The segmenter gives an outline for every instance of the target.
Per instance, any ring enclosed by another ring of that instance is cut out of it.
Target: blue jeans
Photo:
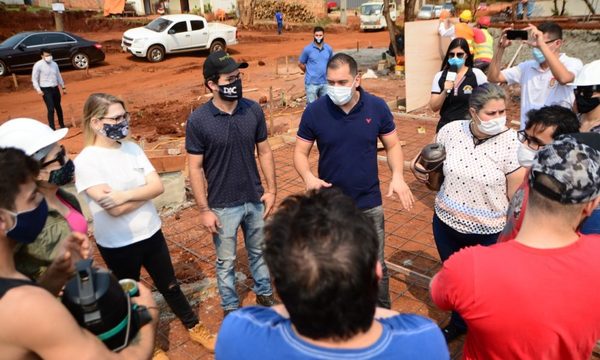
[[[580,231],[583,234],[600,234],[600,208],[596,208],[593,212],[588,219],[586,219],[581,228]]]
[[[237,309],[240,305],[238,295],[235,288],[235,269],[237,234],[240,225],[244,236],[245,246],[248,256],[251,274],[254,280],[254,286],[253,291],[258,295],[272,295],[272,291],[269,272],[263,257],[262,247],[264,241],[263,228],[264,224],[263,217],[264,207],[262,203],[245,203],[239,206],[226,208],[211,208],[221,222],[221,228],[218,228],[218,233],[213,235],[213,241],[215,245],[217,255],[216,264],[217,282],[219,293],[221,297],[221,305],[224,310]]]
[[[277,30],[278,34],[281,34],[282,33],[283,23],[279,23],[278,21],[277,26]]]
[[[307,104],[313,102],[319,98],[319,97],[324,96],[327,94],[326,86],[328,85],[324,84],[305,84],[305,88],[307,99]]]
[[[535,1],[533,0],[528,0],[527,5],[527,17],[531,17],[532,14],[535,6]],[[517,5],[517,13],[518,15],[522,15],[523,13],[523,5],[520,1]]]
[[[384,222],[384,215],[382,206],[372,208],[363,210],[363,213],[373,220],[377,232],[379,245],[378,250],[378,259],[382,266],[383,276],[379,283],[377,305],[391,310],[391,303],[389,291],[389,275],[384,256],[385,241]]]
[[[435,213],[434,213],[432,225],[434,238],[439,255],[442,262],[446,261],[451,255],[463,248],[478,245],[489,246],[496,243],[500,233],[490,234],[464,234],[457,231],[452,228],[439,219]],[[462,330],[467,330],[467,325],[457,312],[453,311],[450,322],[458,328]]]

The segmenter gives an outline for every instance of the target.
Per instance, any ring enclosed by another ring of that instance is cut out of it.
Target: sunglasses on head
[[[64,147],[61,144],[60,149],[60,151],[56,154],[55,158],[41,163],[41,168],[44,168],[54,163],[54,162],[58,162],[59,163],[61,167],[65,165],[68,160],[66,156],[66,152]]]
[[[460,59],[464,58],[466,54],[467,53],[461,52],[456,53],[454,52],[450,52],[449,54],[448,52],[448,57],[451,58],[456,57]]]
[[[600,92],[600,85],[591,85],[589,86],[579,86],[575,89],[574,90],[575,96],[587,98],[591,98],[592,97],[594,92]]]

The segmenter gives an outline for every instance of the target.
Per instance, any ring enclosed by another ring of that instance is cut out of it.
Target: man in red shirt
[[[448,259],[431,283],[431,297],[441,309],[458,311],[469,327],[464,350],[464,359],[578,359],[589,358],[596,341],[600,338],[600,293],[595,286],[600,276],[600,237],[596,235],[580,235],[577,230],[600,202],[600,134],[582,133],[564,136],[539,151],[532,166],[529,178],[530,191],[528,207],[521,229],[515,240],[486,247],[478,246],[463,249]]]

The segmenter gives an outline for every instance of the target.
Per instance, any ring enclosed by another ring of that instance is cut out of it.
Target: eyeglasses
[[[558,38],[555,39],[546,41],[545,40],[545,44],[549,44],[558,40],[560,39]]]
[[[115,122],[115,123],[119,123],[123,121],[129,121],[130,119],[130,113],[128,112],[123,113],[123,114],[112,117],[102,117],[101,119],[111,120]]]
[[[449,58],[456,57],[460,59],[461,59],[467,54],[463,52],[456,53],[454,52],[450,52],[449,54],[448,52],[448,56]]]
[[[44,168],[54,163],[54,162],[58,162],[62,168],[68,161],[65,148],[61,145],[60,147],[60,151],[56,154],[55,158],[42,163],[40,164],[41,168]]]
[[[527,145],[533,150],[537,150],[542,147],[546,145],[545,143],[533,136],[529,136],[526,132],[525,130],[518,130],[517,133],[518,140],[522,143],[528,142],[527,143]]]

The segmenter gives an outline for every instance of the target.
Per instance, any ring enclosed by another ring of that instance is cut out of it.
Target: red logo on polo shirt
[[[372,120],[371,118],[367,118],[365,119],[368,125],[369,124],[370,124]]]

